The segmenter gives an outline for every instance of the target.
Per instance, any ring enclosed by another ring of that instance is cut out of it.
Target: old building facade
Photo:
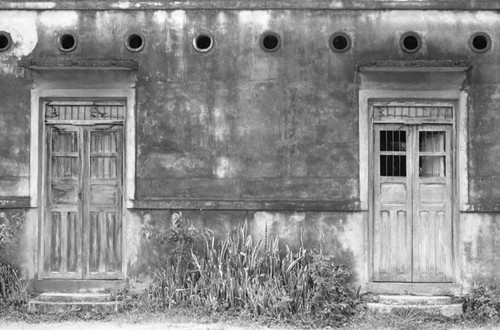
[[[500,276],[500,128],[500,74],[500,5],[495,1],[435,1],[337,0],[279,1],[275,0],[83,1],[0,1],[0,213],[2,222],[23,221],[23,230],[17,246],[5,257],[19,266],[34,288],[43,291],[64,285],[73,289],[125,285],[146,279],[149,270],[164,262],[164,249],[139,235],[144,223],[168,227],[172,214],[181,211],[198,226],[207,226],[222,236],[246,219],[254,236],[279,235],[293,248],[302,240],[310,249],[322,244],[339,262],[353,268],[356,282],[367,290],[385,292],[424,292],[461,293],[477,280]]]

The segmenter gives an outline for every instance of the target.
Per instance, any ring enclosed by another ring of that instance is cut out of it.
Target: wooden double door
[[[374,124],[373,181],[374,185],[373,196],[373,281],[394,282],[451,282],[453,270],[452,239],[452,190],[453,165],[452,158],[452,125],[384,124]]]
[[[123,153],[122,138],[123,132],[122,125],[103,124],[81,125],[52,124],[46,125],[45,206],[42,237],[44,246],[43,251],[43,278],[95,279],[118,279],[122,277],[122,163]]]

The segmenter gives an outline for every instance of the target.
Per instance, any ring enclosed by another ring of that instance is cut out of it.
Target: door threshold
[[[400,282],[368,282],[365,288],[366,291],[377,294],[390,294],[421,295],[452,295],[454,296],[463,294],[463,289],[461,285],[454,283],[422,283]]]
[[[128,281],[124,280],[93,280],[71,279],[45,279],[41,280],[33,280],[33,288],[35,292],[62,292],[60,293],[90,292],[97,293],[106,292],[123,289],[128,287]]]

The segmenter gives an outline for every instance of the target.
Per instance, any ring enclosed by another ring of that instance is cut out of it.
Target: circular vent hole
[[[208,52],[213,46],[213,40],[211,36],[206,34],[201,34],[197,36],[194,38],[193,43],[195,49],[200,52]]]
[[[145,41],[144,43],[144,38],[140,35],[136,33],[133,33],[127,37],[126,44],[127,49],[134,52],[140,51],[144,47]]]
[[[268,32],[264,34],[263,34],[261,38],[261,47],[266,51],[276,51],[280,46],[281,42],[280,37],[277,33],[272,32]]]
[[[349,36],[343,33],[336,33],[331,36],[330,41],[330,47],[336,52],[343,52],[347,51],[350,47],[351,43]]]
[[[421,46],[421,40],[419,35],[415,33],[411,32],[409,32],[402,35],[400,42],[402,50],[406,52],[411,53],[415,52],[419,50]]]
[[[484,52],[488,50],[490,46],[491,42],[489,36],[483,33],[479,33],[472,36],[470,43],[471,48],[476,52]]]
[[[0,32],[0,51],[4,51],[8,49],[11,45],[11,39],[9,34],[5,32]]]
[[[60,36],[58,43],[59,47],[62,51],[66,51],[66,52],[74,50],[76,47],[77,42],[75,36],[71,34],[62,34],[64,35]]]

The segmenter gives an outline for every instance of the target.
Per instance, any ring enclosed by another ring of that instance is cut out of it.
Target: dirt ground
[[[90,321],[92,322],[80,321],[75,321],[55,323],[40,323],[12,322],[6,322],[0,321],[0,330],[55,330],[59,329],[70,330],[145,330],[243,330],[247,329],[258,330],[262,330],[267,329],[282,330],[287,328],[281,327],[265,327],[253,325],[243,326],[245,325],[235,325],[224,323],[205,324],[189,323],[150,322],[130,323],[116,321],[108,322]],[[460,326],[444,327],[444,329],[455,330],[487,330],[500,329],[500,326],[496,326],[488,325],[489,326],[477,327]],[[369,330],[394,329],[396,328],[372,327],[368,323],[367,325],[358,327],[349,326],[344,330]],[[441,326],[439,329],[443,329]]]
[[[220,323],[212,324],[180,323],[157,322],[151,323],[127,323],[114,321],[112,322],[92,322],[78,321],[55,323],[43,323],[33,324],[22,322],[4,323],[0,321],[0,329],[5,330],[53,330],[57,329],[72,330],[108,330],[112,329],[129,330],[196,330],[238,330],[251,329],[255,330],[266,329],[271,329],[267,327],[246,327]]]

